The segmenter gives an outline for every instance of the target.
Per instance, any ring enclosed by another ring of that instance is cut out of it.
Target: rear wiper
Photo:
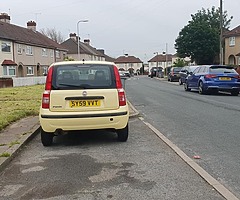
[[[81,89],[87,89],[92,88],[92,86],[88,84],[75,85],[71,84],[60,83],[59,85],[64,86],[75,87]]]
[[[79,85],[75,85],[71,84],[60,83],[59,85],[64,86],[75,87],[79,87]]]

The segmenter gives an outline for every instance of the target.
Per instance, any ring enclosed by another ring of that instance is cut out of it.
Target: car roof
[[[92,64],[92,65],[96,64],[103,65],[115,65],[115,63],[114,62],[100,61],[63,61],[59,62],[56,62],[51,64],[51,66],[67,65],[71,64],[70,65],[78,64],[82,65],[87,64],[87,65]]]

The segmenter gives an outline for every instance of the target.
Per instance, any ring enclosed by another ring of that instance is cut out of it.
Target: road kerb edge
[[[194,161],[188,156],[179,148],[165,136],[149,123],[144,121],[143,117],[139,119],[152,130],[157,136],[173,150],[179,157],[183,160],[196,172],[209,184],[225,198],[227,199],[225,200],[239,200],[236,196],[223,185],[209,174],[201,167]]]

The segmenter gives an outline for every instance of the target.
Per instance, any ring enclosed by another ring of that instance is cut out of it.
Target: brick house
[[[70,35],[69,39],[60,44],[62,45],[69,50],[68,51],[67,55],[69,59],[70,58],[74,60],[83,60],[83,59],[87,61],[87,60],[98,61],[114,61],[109,56],[105,55],[104,50],[98,50],[90,45],[90,41],[89,39],[85,39],[84,42],[78,41],[78,37],[79,38],[76,34],[77,33],[70,33]],[[78,50],[78,46],[79,44],[79,48]]]
[[[225,64],[230,65],[240,65],[240,24],[239,26],[231,30],[224,33],[225,51]]]
[[[0,77],[18,77],[41,76],[47,73],[48,66],[52,63],[58,61],[62,61],[67,53],[67,49],[66,48],[45,36],[36,30],[36,23],[32,21],[27,22],[27,28],[21,27],[10,23],[10,16],[4,13],[0,14]]]

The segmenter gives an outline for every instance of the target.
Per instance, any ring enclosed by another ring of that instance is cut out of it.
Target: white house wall
[[[133,68],[135,72],[138,70],[140,70],[141,66],[142,68],[142,63],[116,63],[116,67],[117,65],[118,69],[123,68],[124,70],[128,70],[129,68]]]

